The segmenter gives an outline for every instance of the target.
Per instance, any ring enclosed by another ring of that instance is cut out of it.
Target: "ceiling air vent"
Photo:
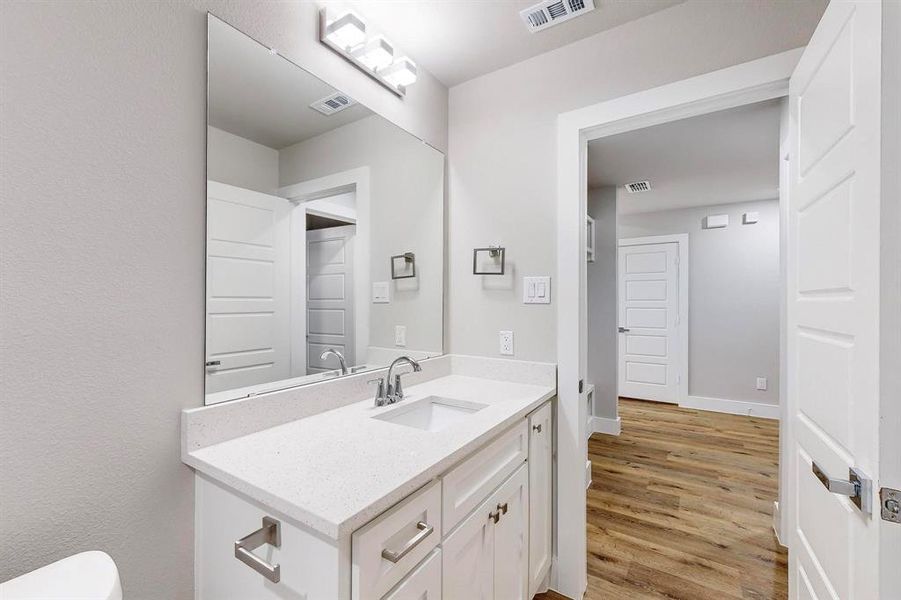
[[[546,0],[531,7],[521,11],[520,15],[530,32],[539,31],[558,24],[595,9],[593,0]]]
[[[355,100],[344,94],[337,92],[310,104],[311,108],[327,116],[329,116],[341,111],[355,104]]]
[[[637,193],[649,191],[651,188],[649,181],[645,180],[646,181],[641,181],[629,183],[625,185],[626,190],[630,193]]]

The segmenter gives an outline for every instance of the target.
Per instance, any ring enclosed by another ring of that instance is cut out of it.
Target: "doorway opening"
[[[623,597],[653,591],[673,598],[730,597],[787,598],[787,554],[773,531],[773,514],[778,498],[779,464],[780,292],[780,133],[785,101],[776,98],[599,138],[587,143],[587,217],[593,224],[595,244],[587,260],[587,382],[591,391],[588,452],[592,470],[587,502],[590,592]],[[637,192],[630,182],[643,181]]]

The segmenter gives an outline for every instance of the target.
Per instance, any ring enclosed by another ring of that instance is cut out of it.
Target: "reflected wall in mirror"
[[[208,19],[207,275],[206,286],[206,404],[220,402],[385,366],[399,355],[424,358],[443,353],[443,259],[444,155],[211,14]],[[392,279],[392,256],[415,255],[415,276]]]

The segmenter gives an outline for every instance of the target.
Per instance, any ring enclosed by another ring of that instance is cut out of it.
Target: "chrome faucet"
[[[378,383],[376,395],[374,401],[377,407],[395,403],[404,399],[404,395],[401,381],[401,377],[408,373],[402,373],[396,374],[393,383],[391,377],[395,366],[404,363],[408,364],[413,368],[413,372],[418,372],[422,370],[419,362],[407,356],[401,356],[394,360],[390,365],[385,379],[377,379],[369,380],[368,383]]]
[[[338,360],[340,364],[341,375],[347,375],[348,371],[345,359],[342,353],[333,348],[328,348],[320,354],[320,360],[324,360],[330,355],[334,355]]]

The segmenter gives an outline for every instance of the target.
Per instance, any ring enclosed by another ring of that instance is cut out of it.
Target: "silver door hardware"
[[[620,326],[619,328],[618,326],[618,332],[621,333],[625,333],[630,331],[630,329],[625,327]]]
[[[498,504],[497,506],[497,510],[502,514],[500,515],[505,515],[508,511],[508,503],[503,503],[505,504]]]
[[[852,503],[868,517],[871,513],[872,482],[863,472],[853,467],[849,469],[849,480],[831,479],[816,463],[812,461],[812,470],[814,474],[829,491],[833,493],[850,497]]]
[[[271,581],[277,584],[280,580],[280,564],[272,565],[252,553],[253,550],[265,544],[269,544],[277,548],[281,546],[280,531],[280,522],[268,516],[262,518],[262,527],[234,543],[234,556]]]
[[[500,511],[496,511],[498,512],[489,512],[489,519],[493,521],[494,524],[497,524],[500,519],[500,515],[501,515]]]
[[[880,495],[881,518],[886,521],[897,523],[901,523],[901,490],[889,488],[880,488]]]
[[[221,361],[219,360],[212,360],[210,361],[206,361],[205,366],[208,368],[221,366]]]
[[[402,549],[396,552],[386,549],[382,549],[381,556],[385,559],[393,563],[397,563],[433,532],[434,528],[421,520],[417,524],[418,533],[406,543]]]
[[[532,425],[532,429],[538,433],[541,433],[542,429],[542,424]]]

